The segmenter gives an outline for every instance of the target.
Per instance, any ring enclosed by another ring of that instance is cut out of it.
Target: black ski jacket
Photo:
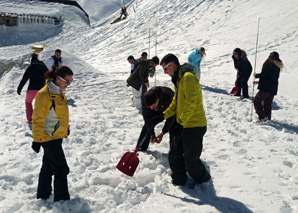
[[[21,92],[22,89],[28,80],[29,78],[29,83],[28,90],[40,90],[45,84],[45,72],[49,70],[48,69],[45,64],[37,59],[33,61],[32,61],[28,68],[26,70],[18,87],[18,91]]]

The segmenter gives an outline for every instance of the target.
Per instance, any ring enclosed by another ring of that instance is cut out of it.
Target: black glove
[[[17,92],[18,93],[16,94],[21,95],[21,91],[18,87]]]
[[[158,115],[160,116],[156,116],[151,119],[152,126],[153,124],[154,126],[163,121],[164,119],[164,115],[162,114]]]
[[[41,145],[41,143],[37,142],[32,142],[32,146],[31,146],[33,150],[37,153],[39,153]]]

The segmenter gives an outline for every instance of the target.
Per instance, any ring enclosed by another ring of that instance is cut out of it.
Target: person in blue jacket
[[[199,47],[201,48],[198,48],[191,53],[188,58],[188,62],[194,66],[194,71],[197,73],[197,77],[200,82],[200,80],[201,71],[200,66],[201,62],[204,55],[206,55],[205,50],[205,48],[203,47]]]

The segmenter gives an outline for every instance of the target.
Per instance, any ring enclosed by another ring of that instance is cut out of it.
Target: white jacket
[[[44,62],[48,69],[51,70],[52,69],[52,65],[54,65],[54,59],[51,57],[49,58]],[[61,62],[59,62],[59,66],[65,65],[64,64],[62,56],[61,58]]]

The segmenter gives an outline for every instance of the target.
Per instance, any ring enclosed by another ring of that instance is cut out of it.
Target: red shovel
[[[121,159],[116,167],[119,170],[125,174],[129,176],[133,176],[137,167],[139,163],[139,159],[136,154],[139,150],[139,147],[137,147],[134,152],[126,152]]]
[[[133,176],[139,163],[139,158],[137,157],[137,153],[144,142],[150,133],[149,132],[153,129],[155,125],[152,125],[147,132],[143,137],[141,141],[136,148],[134,152],[126,152],[121,159],[117,165],[116,168],[125,174],[129,176]]]

